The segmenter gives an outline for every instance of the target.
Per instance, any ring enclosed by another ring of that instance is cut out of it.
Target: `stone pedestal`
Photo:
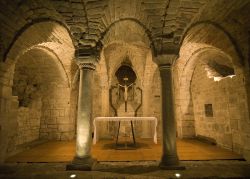
[[[162,142],[163,150],[163,154],[161,159],[160,166],[163,169],[180,169],[184,168],[179,166],[179,159],[177,155],[176,142],[176,127],[174,111],[173,97],[172,82],[172,77],[171,64],[166,64],[162,65],[159,65],[160,74],[161,78],[161,82],[162,90],[161,88],[162,98],[162,136],[163,140]]]
[[[74,159],[71,164],[67,165],[67,170],[91,170],[92,167],[95,162],[95,161],[91,156],[92,134],[92,122],[91,118],[92,108],[92,88],[93,70],[95,69],[95,65],[92,63],[81,63],[79,64],[80,70],[80,74],[79,93],[78,102],[77,125],[76,148],[76,155]]]
[[[90,171],[92,170],[92,168],[96,162],[97,161],[90,156],[86,156],[82,158],[76,156],[73,160],[71,164],[69,164],[66,166],[66,170],[75,170]]]

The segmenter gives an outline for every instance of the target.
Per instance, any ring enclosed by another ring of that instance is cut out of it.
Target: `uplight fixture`
[[[176,178],[180,178],[181,176],[181,174],[179,173],[175,173]]]
[[[71,173],[70,178],[76,178],[76,174],[72,174]]]

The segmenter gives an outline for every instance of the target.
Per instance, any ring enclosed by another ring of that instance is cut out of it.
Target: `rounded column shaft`
[[[163,148],[163,153],[161,161],[161,165],[177,165],[179,161],[178,159],[176,147],[176,127],[174,111],[173,97],[172,82],[172,76],[171,65],[161,65],[159,67],[161,79],[161,83],[162,103],[162,130],[163,134],[162,136],[163,144],[162,142]]]
[[[91,129],[92,123],[91,124],[92,96],[92,89],[93,69],[89,68],[85,66],[80,66],[80,76],[79,93],[78,102],[77,123],[77,127],[76,148],[76,156],[80,158],[90,156],[92,133]]]
[[[73,163],[68,164],[66,168],[68,170],[92,170],[92,167],[96,160],[91,157],[92,134],[92,123],[91,119],[92,109],[92,84],[94,65],[89,63],[79,64],[80,68],[80,76],[79,89],[78,104],[77,119],[76,123],[77,127],[76,142],[76,154],[72,162]]]

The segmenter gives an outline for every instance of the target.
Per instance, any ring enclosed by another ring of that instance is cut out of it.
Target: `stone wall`
[[[18,96],[19,103],[18,116],[17,118],[18,122],[18,127],[17,144],[27,143],[37,139],[60,140],[68,140],[73,138],[75,129],[74,122],[74,118],[70,118],[69,109],[70,111],[70,90],[65,73],[61,65],[53,54],[43,49],[33,49],[21,56],[16,64],[15,68],[13,90],[13,95]]]
[[[232,150],[239,153],[243,153],[244,143],[242,139],[243,135],[244,135],[241,127],[244,123],[248,116],[246,100],[246,92],[244,88],[243,76],[239,74],[232,78],[228,77],[215,82],[213,78],[207,78],[207,73],[204,69],[203,65],[199,63],[196,67],[192,80],[191,87],[191,93],[193,101],[194,108],[195,126],[196,134],[201,136],[214,139],[218,145]],[[210,115],[205,113],[205,104],[212,104],[212,114]]]
[[[55,140],[68,140],[73,139],[75,131],[75,122],[74,118],[70,118],[70,113],[69,115],[70,107],[70,102],[69,104],[70,99],[69,96],[70,90],[69,88],[54,86],[54,89],[49,89],[52,91],[49,91],[47,95],[44,94],[45,96],[42,101],[43,105],[42,109],[41,126],[40,133],[40,137],[44,139]]]
[[[31,106],[29,107],[20,107],[18,108],[17,123],[17,134],[16,145],[18,145],[34,141],[35,140],[39,139],[40,130],[40,126],[41,110],[42,104],[40,99],[36,100],[38,101],[33,101]]]
[[[11,93],[11,88],[13,81],[12,82],[13,72],[13,68],[8,68],[7,64],[0,63],[0,163],[2,163],[9,154],[9,153],[15,149],[15,138],[17,134],[17,130],[8,130],[11,129],[16,129],[17,127],[17,122],[16,118],[18,110],[18,99],[17,97],[13,97]]]
[[[162,127],[161,110],[161,82],[159,69],[156,69],[155,73],[154,74],[153,82],[151,88],[152,91],[151,96],[151,100],[150,104],[154,105],[153,106],[151,110],[151,115],[157,118],[158,122],[157,129],[157,134],[158,138],[161,138],[162,134]],[[153,131],[153,129],[150,130]]]
[[[102,92],[103,90],[101,86],[100,75],[99,73],[95,72],[93,75],[93,96],[92,109],[93,113],[92,118],[93,119],[96,117],[101,117],[103,115],[102,112],[102,106],[104,103],[102,99],[102,94],[103,96]]]
[[[31,64],[31,68],[25,67],[27,65],[21,60],[15,65],[15,69],[13,82],[12,95],[17,97],[18,101],[17,120],[17,127],[16,146],[24,143],[31,142],[39,138],[40,125],[41,111],[42,106],[41,101],[41,97],[40,99],[41,94],[39,90],[41,81],[35,72],[34,65]],[[30,62],[29,60],[26,61]]]
[[[107,89],[108,83],[102,82],[101,81],[102,76],[103,78],[103,74],[101,74],[100,67],[98,64],[97,69],[93,75],[93,85],[92,87],[93,91],[92,114],[92,121],[93,121],[95,117],[101,117],[110,116],[114,116],[111,114],[108,115],[108,111],[104,111],[109,108],[109,104],[107,101],[110,99],[106,97],[109,95]],[[112,133],[111,126],[111,122],[102,122],[97,124],[98,134],[100,137],[101,138],[110,138]]]

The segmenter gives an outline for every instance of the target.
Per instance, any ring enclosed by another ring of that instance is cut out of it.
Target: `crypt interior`
[[[80,177],[92,178],[104,178],[109,176],[131,178],[142,177],[212,177],[250,177],[246,171],[250,169],[250,26],[250,0],[109,0],[0,0],[0,154],[0,178],[19,177],[29,178],[43,175],[61,178],[74,178],[73,171]],[[212,167],[213,172],[208,168],[204,174],[199,173],[199,167]],[[174,174],[176,170],[182,172],[182,176]],[[57,165],[61,170],[50,170]],[[136,173],[130,166],[141,172]],[[126,166],[128,171],[121,171]]]

